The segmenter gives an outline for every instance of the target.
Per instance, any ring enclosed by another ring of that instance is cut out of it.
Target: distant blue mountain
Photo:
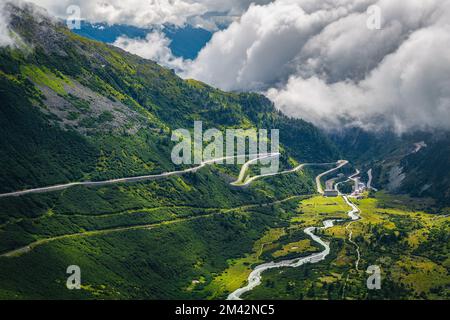
[[[191,26],[187,26],[180,28],[173,26],[165,26],[162,31],[171,42],[170,47],[171,50],[174,55],[186,59],[195,59],[200,51],[212,37],[212,33],[210,31],[200,28],[195,28]],[[74,30],[74,32],[82,36],[99,41],[107,43],[114,43],[117,38],[121,36],[126,36],[130,38],[136,38],[141,39],[145,38],[148,33],[157,30],[150,28],[140,28],[128,25],[109,25],[104,23],[92,24],[88,22],[82,22],[80,30]]]
[[[164,28],[163,32],[166,34],[166,37],[172,40],[170,47],[173,54],[178,57],[182,57],[186,59],[195,59],[202,48],[211,40],[212,34],[210,31],[200,28],[195,28],[191,26],[185,26],[184,28],[168,27]]]

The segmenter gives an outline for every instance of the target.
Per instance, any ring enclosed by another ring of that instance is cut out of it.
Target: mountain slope
[[[3,48],[0,52],[0,68],[3,87],[12,86],[13,90],[2,90],[7,96],[1,98],[10,102],[2,108],[4,113],[11,113],[16,108],[28,108],[32,110],[24,121],[36,122],[38,117],[54,130],[66,132],[61,136],[71,135],[91,146],[91,158],[83,156],[86,166],[83,173],[91,177],[119,177],[109,169],[118,162],[123,169],[120,174],[134,175],[153,171],[148,168],[150,161],[155,169],[169,169],[167,140],[171,129],[192,128],[194,120],[204,120],[204,127],[245,127],[281,128],[281,142],[301,160],[336,160],[337,151],[329,140],[310,124],[299,120],[291,120],[276,112],[271,103],[263,97],[253,94],[241,94],[225,93],[195,81],[184,81],[171,72],[152,62],[127,53],[117,48],[83,38],[72,33],[60,24],[41,16],[37,20],[31,15],[32,10],[12,7],[11,25],[25,44],[22,50]],[[22,187],[24,181],[28,185],[45,182],[32,178],[26,179],[19,176],[19,180],[2,185],[0,190],[9,190]],[[148,144],[157,146],[160,157],[153,158],[146,150]],[[104,173],[99,175],[98,170],[91,170],[100,157],[104,162]],[[64,152],[51,152],[56,161],[61,156],[60,165],[68,162]],[[12,181],[17,172],[2,172],[2,180]],[[125,155],[118,150],[110,150],[119,144],[126,145],[127,151]],[[74,172],[68,174],[68,178],[81,177],[80,169],[73,168]],[[14,103],[15,99],[13,95],[23,97],[19,107]],[[112,153],[119,159],[103,159],[106,153]],[[28,157],[31,153],[19,151],[14,157],[21,156]],[[15,129],[19,131],[25,126],[16,121]],[[129,161],[132,156],[140,159],[133,163]],[[10,133],[15,136],[21,136],[20,132]],[[9,148],[5,139],[3,149]],[[38,167],[44,167],[38,160]],[[68,179],[59,179],[62,183]],[[16,111],[23,114],[25,110]],[[40,135],[32,135],[37,139]]]
[[[0,173],[0,193],[75,181],[100,180],[158,173],[179,169],[170,160],[172,130],[180,128],[192,129],[195,120],[202,120],[205,128],[280,128],[282,167],[288,167],[302,161],[329,162],[339,159],[339,153],[330,140],[311,124],[288,118],[276,111],[271,102],[262,96],[249,93],[227,93],[193,80],[183,80],[167,69],[111,46],[81,37],[71,32],[62,23],[52,20],[28,4],[20,7],[9,4],[6,9],[11,15],[11,27],[17,35],[18,48],[0,48],[0,122],[1,126],[0,155],[3,168]],[[229,184],[239,173],[237,166],[215,166],[205,168],[194,174],[154,181],[98,187],[77,187],[55,192],[0,199],[0,254],[41,241],[42,245],[21,256],[10,258],[0,257],[0,298],[206,298],[206,293],[186,291],[194,279],[210,279],[227,268],[229,261],[251,250],[253,243],[270,228],[286,224],[289,214],[283,203],[296,196],[314,193],[313,181],[307,171],[259,181],[249,188],[237,189]],[[66,268],[73,264],[80,265],[83,271],[83,290],[71,292],[65,288]]]

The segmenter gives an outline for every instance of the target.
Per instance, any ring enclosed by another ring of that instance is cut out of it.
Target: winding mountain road
[[[336,163],[310,163],[302,164],[290,170],[265,174],[251,177],[244,180],[247,171],[250,165],[255,163],[258,161],[281,156],[280,153],[266,153],[261,154],[243,155],[223,157],[204,161],[198,166],[182,170],[169,172],[153,175],[148,175],[107,180],[103,181],[96,181],[74,182],[45,187],[24,190],[0,194],[0,198],[15,197],[31,194],[47,193],[51,192],[64,190],[76,186],[96,187],[124,183],[131,183],[154,180],[162,179],[174,176],[181,176],[188,173],[194,173],[207,165],[211,165],[221,161],[225,161],[229,159],[236,159],[244,157],[255,158],[248,161],[242,166],[238,179],[230,184],[237,186],[247,186],[256,180],[262,178],[284,174],[294,173],[302,169],[306,166],[315,166],[332,165]],[[338,167],[322,173],[319,178],[337,170],[349,162],[345,160],[340,160],[337,162]],[[318,192],[323,194],[322,188],[319,183]]]
[[[230,159],[236,159],[244,157],[256,157],[252,162],[269,158],[279,156],[279,153],[265,153],[263,154],[241,155],[218,158],[204,161],[198,166],[183,170],[161,173],[161,174],[130,177],[94,182],[90,181],[82,182],[75,182],[45,187],[12,192],[8,193],[0,194],[0,198],[15,197],[31,194],[45,193],[64,190],[76,186],[81,186],[94,187],[110,185],[122,183],[130,183],[162,179],[174,176],[180,176],[188,173],[192,173],[196,172],[207,165],[211,165],[218,162]]]
[[[41,188],[32,189],[14,192],[0,195],[0,198],[13,197],[19,197],[27,194],[44,193],[62,190],[78,185],[89,186],[101,186],[119,183],[127,183],[165,178],[177,175],[182,175],[191,172],[195,172],[207,165],[211,165],[217,162],[229,159],[245,157],[245,155],[240,156],[234,156],[218,158],[202,162],[199,166],[183,170],[164,173],[156,175],[151,175],[118,179],[96,182],[77,182]],[[1,254],[0,257],[15,257],[28,252],[37,247],[53,241],[71,238],[80,237],[92,236],[132,230],[147,229],[166,224],[177,223],[175,222],[186,221],[213,215],[211,214],[188,218],[171,220],[159,223],[155,223],[142,225],[120,227],[108,229],[95,230],[63,235],[41,239],[34,242],[23,247]],[[256,158],[248,161],[244,164],[238,178],[232,185],[239,185],[239,181],[243,179],[245,173],[249,166],[258,160],[267,159],[280,156],[280,153],[266,153],[264,154],[250,155],[249,158]],[[254,176],[250,181],[246,181],[242,186],[250,184],[254,180],[269,176],[269,175]],[[289,172],[294,172],[300,170],[305,165],[301,165],[291,170],[282,172],[277,174],[285,174]],[[279,203],[298,196],[292,196],[287,199],[275,201],[271,204]],[[239,207],[242,208],[249,208],[253,205]],[[268,206],[269,204],[264,204],[261,206]]]
[[[278,172],[269,173],[261,175],[259,175],[244,179],[246,171],[248,170],[249,165],[253,164],[257,160],[251,160],[242,166],[239,176],[237,180],[231,184],[235,186],[248,186],[256,180],[264,178],[269,177],[287,174],[294,173],[301,170],[307,166],[317,166],[336,165],[338,166],[325,172],[320,174],[316,179],[317,190],[319,194],[324,194],[323,188],[321,186],[320,179],[324,176],[336,171],[348,164],[348,160],[340,160],[336,162],[326,163],[309,163],[301,164],[294,168],[289,170]],[[319,179],[319,183],[317,184],[318,179]]]
[[[345,166],[350,162],[346,160],[340,160],[336,163],[337,165],[338,166],[334,168],[320,174],[316,177],[316,184],[318,193],[322,194],[323,195],[324,193],[323,188],[321,182],[321,178],[334,172]]]
[[[373,177],[373,170],[371,169],[370,168],[367,172],[368,177],[367,188],[367,189],[372,190],[376,192],[378,191],[378,189],[373,187],[372,185]]]

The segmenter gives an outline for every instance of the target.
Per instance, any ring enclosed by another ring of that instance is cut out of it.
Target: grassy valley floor
[[[360,207],[362,219],[348,227],[348,223],[338,225],[323,232],[320,236],[331,243],[331,253],[323,263],[307,264],[299,268],[287,268],[271,270],[263,274],[263,283],[252,291],[243,296],[244,299],[420,299],[448,299],[450,295],[449,257],[450,249],[450,220],[448,216],[431,214],[423,211],[424,200],[417,200],[404,196],[393,196],[381,193],[354,202]],[[301,202],[297,209],[297,215],[292,219],[289,227],[283,232],[291,234],[301,230],[306,226],[319,226],[321,220],[343,216],[348,209],[340,198],[328,198],[316,197]],[[303,243],[294,238],[286,242],[281,241],[272,243],[266,256],[269,260],[280,258],[280,253],[289,255],[298,251],[300,247],[305,246],[304,254],[308,254],[311,246],[307,239]],[[372,265],[380,266],[381,270],[381,290],[368,290],[366,284],[369,274],[365,271]],[[349,231],[353,231],[353,239],[360,249],[361,257],[358,270],[354,267],[357,257],[356,246],[348,240]]]

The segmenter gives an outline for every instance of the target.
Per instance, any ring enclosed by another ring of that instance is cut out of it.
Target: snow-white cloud
[[[9,17],[6,13],[6,10],[4,10],[4,7],[6,3],[0,0],[0,47],[9,46],[13,45],[14,41],[11,35],[11,31],[8,26],[9,26]]]
[[[184,76],[196,78],[228,90],[260,90],[275,102],[276,106],[289,115],[306,119],[327,128],[336,128],[345,125],[357,125],[370,129],[392,128],[399,132],[418,129],[442,128],[450,130],[450,0],[414,0],[402,1],[380,0],[279,0],[266,5],[252,5],[239,19],[223,31],[217,32],[186,72]],[[367,8],[375,4],[381,9],[382,25],[381,30],[372,30],[367,27]]]
[[[144,58],[156,61],[162,65],[175,70],[177,72],[182,72],[185,68],[185,62],[182,58],[178,58],[173,55],[169,47],[170,43],[170,40],[166,38],[164,34],[158,30],[147,35],[145,39],[132,39],[125,37],[120,37],[115,41],[114,45],[134,54],[138,55]]]

